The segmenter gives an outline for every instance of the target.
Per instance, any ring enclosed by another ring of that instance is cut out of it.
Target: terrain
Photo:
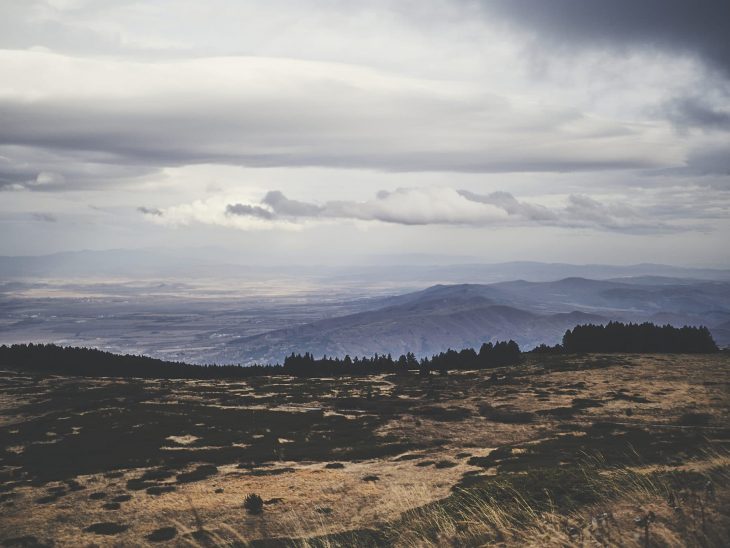
[[[325,354],[330,356],[361,355],[376,353],[397,355],[411,351],[422,358],[451,348],[480,347],[486,332],[490,341],[513,339],[523,348],[532,348],[542,343],[558,344],[566,330],[580,323],[605,323],[614,320],[676,325],[707,325],[720,346],[730,345],[730,282],[697,281],[640,277],[623,280],[593,280],[582,278],[568,278],[552,282],[531,282],[521,281],[481,284],[437,285],[421,291],[372,301],[381,304],[378,308],[227,341],[213,354],[220,363],[276,362],[292,352],[305,349],[318,356]]]
[[[730,355],[721,353],[710,355],[526,355],[522,365],[492,370],[454,372],[446,376],[391,375],[310,379],[259,377],[238,381],[103,379],[24,374],[8,370],[0,374],[0,440],[0,542],[7,546],[136,545],[146,543],[201,546],[220,544],[264,546],[422,546],[502,544],[556,546],[568,543],[605,543],[629,546],[722,546],[730,532]],[[260,514],[245,509],[244,500],[254,493],[264,502]]]
[[[163,359],[200,363],[281,363],[292,351],[331,356],[414,353],[421,358],[452,348],[479,347],[487,333],[492,341],[514,339],[524,349],[559,342],[566,329],[581,323],[605,323],[612,320],[681,325],[706,325],[721,348],[730,345],[730,282],[650,275],[609,279],[566,278],[554,281],[521,281],[454,285],[438,284],[422,289],[421,281],[397,282],[381,279],[370,284],[355,284],[347,280],[284,277],[242,281],[216,279],[166,280],[36,280],[10,281],[0,284],[0,345],[31,341],[98,348],[115,352],[144,354]]]

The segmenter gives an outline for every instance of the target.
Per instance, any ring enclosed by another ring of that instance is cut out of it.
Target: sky
[[[550,0],[309,1],[0,0],[0,255],[32,255],[84,249],[217,247],[260,264],[285,260],[337,263],[361,257],[426,253],[495,262],[521,260],[622,264],[652,262],[694,266],[730,266],[730,8],[726,0]]]

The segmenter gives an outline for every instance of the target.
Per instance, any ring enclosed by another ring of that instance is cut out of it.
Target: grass
[[[381,545],[404,547],[510,545],[521,546],[613,545],[622,546],[724,546],[730,534],[730,518],[725,514],[730,497],[730,453],[710,452],[690,464],[701,471],[661,469],[644,473],[628,466],[611,467],[600,457],[589,458],[579,466],[567,468],[549,468],[485,478],[467,488],[460,488],[444,500],[405,512],[401,518],[386,525],[381,531]],[[314,539],[294,541],[294,546],[369,546],[372,533],[368,532],[365,538],[340,543],[338,538]]]
[[[0,543],[73,544],[139,545],[154,542],[199,546],[319,547],[352,546],[612,545],[651,546],[723,546],[729,536],[728,456],[730,449],[729,357],[725,356],[550,356],[533,358],[508,375],[466,371],[428,381],[417,376],[328,379],[250,379],[245,382],[149,381],[0,376],[0,385],[8,397],[0,401],[0,508]],[[251,514],[244,505],[247,494],[260,495],[264,511]]]
[[[351,530],[343,533],[249,541],[234,528],[205,539],[216,545],[263,547],[317,548],[390,546],[408,548],[455,546],[526,546],[557,547],[584,545],[637,547],[658,546],[724,546],[730,532],[730,519],[725,513],[730,497],[730,453],[708,449],[703,456],[687,464],[693,469],[674,470],[666,469],[642,470],[627,466],[611,466],[599,457],[587,458],[580,466],[567,468],[549,468],[480,479],[479,483],[466,488],[458,488],[446,499],[404,512],[399,518],[374,529]],[[193,541],[196,546],[212,545]],[[298,528],[294,523],[292,533]]]

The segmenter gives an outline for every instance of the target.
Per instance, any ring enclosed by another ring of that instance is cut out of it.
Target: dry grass
[[[722,546],[728,536],[728,465],[730,361],[727,356],[655,356],[537,357],[527,363],[510,383],[493,384],[489,372],[461,372],[427,382],[419,378],[392,378],[253,381],[249,383],[144,383],[144,393],[154,402],[190,400],[210,404],[283,412],[301,422],[300,409],[319,408],[324,418],[311,415],[323,428],[331,420],[361,422],[375,415],[371,430],[361,429],[375,445],[394,438],[413,448],[365,458],[288,456],[257,464],[253,470],[237,468],[238,461],[217,460],[218,474],[188,484],[176,483],[173,475],[158,485],[175,485],[176,490],[155,497],[138,490],[114,512],[102,505],[125,492],[127,480],[140,477],[149,466],[122,467],[116,477],[98,473],[72,476],[87,489],[69,492],[52,504],[35,502],[63,482],[6,482],[2,486],[13,498],[0,499],[0,540],[31,535],[59,546],[144,544],[147,535],[162,527],[176,527],[171,545],[308,546],[446,546],[525,545],[529,546],[602,545],[643,546],[645,529],[634,522],[653,511],[648,531],[652,546]],[[68,401],[100,389],[137,397],[129,384],[103,380],[51,380],[13,385],[13,398],[0,398],[0,427],[6,437],[5,459],[23,459],[19,448],[46,441],[12,441],[27,423],[57,415],[57,422],[43,422],[41,434],[50,429],[62,440],[87,439],[70,431],[77,417],[56,409],[48,394],[58,385],[67,387]],[[160,447],[172,445],[169,436],[183,436],[188,452],[215,447],[220,425],[211,416],[203,427],[195,421],[159,432]],[[84,531],[90,524],[108,521],[130,525],[117,535],[103,536]],[[257,493],[267,502],[261,515],[248,515],[242,504],[248,493]],[[610,449],[628,441],[650,441],[628,456]],[[242,435],[230,440],[242,456],[258,438]],[[198,461],[172,467],[176,474],[196,468]],[[513,413],[529,413],[529,422],[510,421]],[[280,438],[293,439],[286,421],[282,421]],[[179,451],[160,451],[161,459],[177,458]],[[363,397],[368,385],[376,387],[372,401]],[[90,493],[107,492],[105,500],[91,500]],[[327,462],[337,459],[344,468],[325,468]],[[334,453],[341,450],[336,436],[330,437]],[[178,408],[156,405],[168,415]],[[714,492],[702,490],[709,479]],[[363,481],[368,476],[379,476],[379,481]],[[439,467],[441,461],[455,466]]]
[[[595,475],[595,462],[586,465],[586,483],[579,488],[588,490],[595,502],[572,509],[561,509],[554,503],[536,505],[506,480],[492,486],[511,493],[512,500],[508,501],[476,490],[468,490],[455,496],[459,500],[455,506],[447,503],[429,506],[405,513],[402,519],[392,524],[391,536],[393,546],[420,547],[504,545],[545,547],[584,546],[619,546],[632,547],[661,546],[726,546],[730,533],[730,516],[726,513],[730,499],[730,454],[714,452],[685,466],[684,471],[692,469],[702,471],[687,478],[678,477],[675,471],[638,472],[630,467],[611,468]]]

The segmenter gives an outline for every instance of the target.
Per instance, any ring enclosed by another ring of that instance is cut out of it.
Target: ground
[[[394,545],[398,546],[516,544],[722,545],[730,530],[727,512],[730,435],[730,355],[724,353],[708,356],[646,355],[527,356],[522,366],[494,371],[454,372],[446,376],[377,376],[335,379],[255,378],[242,381],[127,380],[25,375],[9,371],[0,373],[0,543],[7,545],[218,545]],[[265,501],[261,513],[251,513],[243,506],[247,495],[256,493]]]

